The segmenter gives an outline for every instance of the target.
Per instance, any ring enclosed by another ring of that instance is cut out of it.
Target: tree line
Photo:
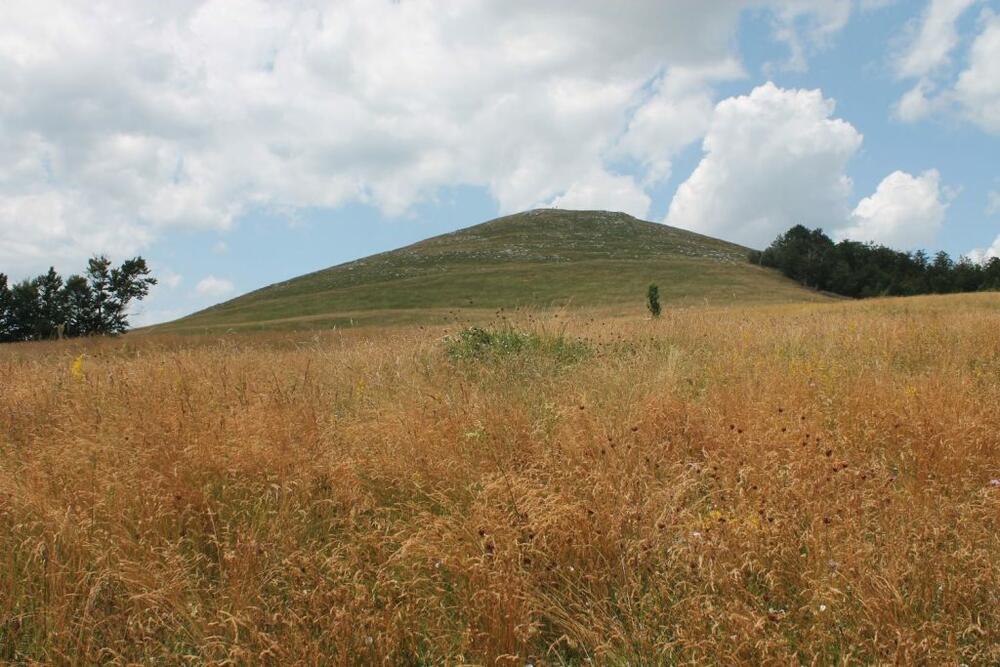
[[[107,257],[99,256],[90,259],[83,275],[72,275],[64,280],[52,267],[47,273],[8,286],[8,276],[0,272],[0,342],[11,342],[94,335],[114,335],[128,330],[128,307],[133,301],[143,299],[157,280],[151,276],[145,260],[141,257],[131,258],[115,268]]]
[[[994,257],[980,264],[964,256],[955,261],[944,250],[930,256],[924,251],[902,252],[877,244],[845,240],[835,243],[820,229],[810,230],[800,224],[780,235],[765,251],[753,251],[750,256],[751,262],[780,270],[785,275],[808,287],[856,298],[896,295],[938,294],[1000,289],[1000,258]]]

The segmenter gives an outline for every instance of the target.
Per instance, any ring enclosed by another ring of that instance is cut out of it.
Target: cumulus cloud
[[[970,251],[965,255],[975,263],[983,263],[993,258],[1000,258],[1000,235],[998,235],[990,246],[986,248],[977,248]]]
[[[982,21],[983,27],[971,47],[968,67],[961,72],[955,87],[954,96],[961,108],[964,116],[988,132],[1000,134],[1000,15],[986,12]]]
[[[253,207],[281,211],[364,202],[396,215],[444,186],[468,184],[487,187],[505,212],[560,198],[578,198],[607,184],[609,196],[620,197],[630,188],[611,176],[607,159],[623,152],[645,165],[654,181],[669,170],[670,153],[705,130],[697,115],[711,105],[711,90],[702,82],[739,69],[733,62],[734,37],[744,1],[646,0],[624,3],[588,0],[541,3],[518,0],[370,0],[267,2],[260,0],[141,0],[119,3],[88,3],[71,0],[5,0],[0,6],[0,262],[10,270],[29,270],[60,256],[75,261],[93,250],[127,254],[141,249],[166,228],[177,226],[226,229]],[[771,10],[779,36],[791,45],[818,43],[844,24],[850,0],[761,0],[756,6]],[[641,145],[644,140],[665,142],[661,150]],[[641,207],[641,197],[630,191],[626,199]],[[697,79],[674,87],[685,75]]]
[[[956,26],[957,20],[979,0],[932,0],[925,13],[919,32],[908,49],[897,59],[897,73],[900,78],[920,78],[895,106],[895,115],[903,121],[915,121],[936,113],[950,113],[967,120],[989,133],[1000,134],[1000,17],[989,9],[984,9],[979,17],[977,31],[968,52],[967,62],[956,77],[942,76],[943,71],[946,75],[952,53],[961,41]]]
[[[845,172],[846,164],[862,144],[862,135],[846,121],[832,117],[835,104],[818,90],[782,89],[769,82],[746,95],[723,100],[716,106],[703,146],[705,155],[690,177],[678,188],[665,219],[666,223],[761,248],[795,223],[830,228],[842,225],[848,214],[851,183]]]
[[[77,272],[85,258],[97,254],[124,256],[134,253],[152,238],[151,230],[124,217],[108,219],[89,207],[86,193],[73,190],[61,192],[50,189],[36,192],[0,194],[0,266],[14,275],[52,265],[64,272]]]
[[[944,221],[947,204],[943,201],[939,173],[935,170],[929,170],[917,177],[901,171],[894,172],[883,179],[873,194],[861,200],[852,213],[850,223],[836,231],[836,238],[875,242],[897,248],[912,248],[925,247],[933,243]]]
[[[918,20],[912,21],[908,27],[909,34],[903,49],[896,55],[894,64],[897,79],[919,79],[900,99],[894,107],[894,116],[905,122],[917,121],[948,107],[947,96],[939,93],[937,89],[939,84],[934,78],[951,62],[951,54],[960,42],[957,25],[958,19],[979,0],[930,0]]]
[[[835,103],[817,90],[782,89],[769,82],[746,95],[722,100],[716,107],[703,144],[705,154],[689,179],[678,188],[665,221],[669,224],[759,247],[767,245],[778,234],[797,224],[826,228],[839,238],[876,242],[897,247],[914,247],[933,242],[944,221],[947,201],[936,169],[915,176],[898,170],[884,178],[874,193],[850,208],[852,184],[846,173],[847,164],[862,145],[862,135],[846,121],[834,117]]]
[[[959,42],[956,23],[960,16],[979,0],[930,0],[917,24],[912,29],[913,33],[906,47],[897,57],[895,65],[899,78],[910,78],[923,77],[930,74],[947,63],[950,55]]]
[[[591,174],[573,184],[567,191],[550,202],[549,206],[555,208],[586,210],[595,209],[621,211],[643,220],[648,216],[651,199],[635,182],[632,177],[612,174],[596,168]]]
[[[197,283],[195,290],[198,295],[209,297],[220,297],[225,296],[231,293],[236,289],[230,280],[215,277],[214,275],[208,275]]]
[[[908,122],[918,121],[930,115],[940,104],[939,100],[930,96],[933,92],[933,87],[927,80],[921,80],[902,96],[895,106],[895,115],[898,119]]]
[[[701,68],[680,67],[672,68],[657,81],[654,92],[634,113],[623,136],[615,149],[623,155],[639,160],[646,169],[646,184],[654,184],[670,177],[673,157],[686,147],[704,136],[709,124],[714,106],[711,83],[745,77],[742,66],[735,60],[729,59]]]

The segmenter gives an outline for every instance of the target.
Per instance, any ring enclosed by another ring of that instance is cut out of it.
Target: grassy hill
[[[470,315],[520,307],[597,307],[614,313],[641,310],[647,284],[658,282],[664,305],[717,304],[817,300],[823,298],[769,270],[750,265],[746,260],[749,248],[660,224],[642,221],[622,213],[541,209],[500,218],[404,247],[274,284],[160,327],[159,331],[227,327],[324,327],[347,324],[409,322],[442,320],[458,311]]]

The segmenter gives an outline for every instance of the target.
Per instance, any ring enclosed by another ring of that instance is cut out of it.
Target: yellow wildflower
[[[70,366],[70,372],[73,378],[79,380],[83,380],[85,375],[84,373],[83,366],[84,354],[81,354],[76,357]]]

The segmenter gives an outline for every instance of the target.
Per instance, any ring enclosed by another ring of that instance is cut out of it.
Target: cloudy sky
[[[141,324],[172,318],[256,287],[508,213],[540,206],[612,209],[761,248],[793,223],[824,227],[832,236],[982,256],[1000,253],[1000,0],[549,0],[119,0],[3,0],[0,4],[0,270],[18,279],[53,266],[71,273],[92,253],[147,256],[161,282],[136,318]]]

